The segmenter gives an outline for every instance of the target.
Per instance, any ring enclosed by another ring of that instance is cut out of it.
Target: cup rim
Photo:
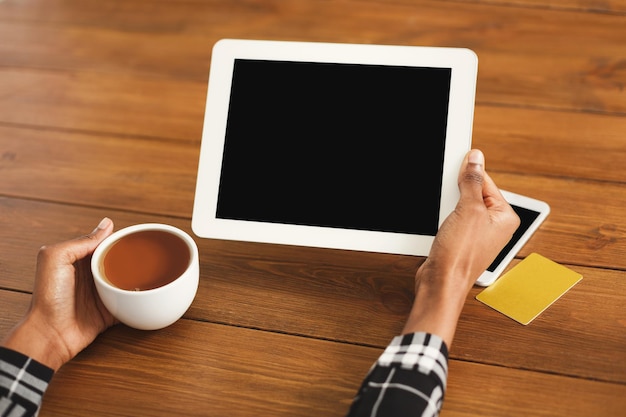
[[[197,245],[191,236],[183,230],[174,226],[162,223],[142,223],[125,227],[114,232],[106,238],[97,246],[92,255],[91,260],[91,269],[94,280],[101,285],[115,292],[125,294],[136,294],[137,296],[141,294],[152,293],[166,290],[169,287],[176,285],[180,278],[186,275],[189,270],[197,261],[199,255]],[[167,284],[151,289],[139,291],[126,290],[115,286],[102,276],[101,269],[98,264],[109,248],[116,242],[123,237],[141,231],[150,231],[152,230],[167,231],[182,239],[186,243],[190,253],[189,263],[184,272],[175,279]]]

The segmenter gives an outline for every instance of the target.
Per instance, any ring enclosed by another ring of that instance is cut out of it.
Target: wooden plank
[[[558,416],[578,416],[583,417],[600,415],[617,417],[623,416],[626,409],[626,386],[622,384],[608,384],[597,381],[577,379],[484,365],[459,361],[451,361],[449,371],[448,390],[441,415],[441,417],[458,417],[477,416],[494,417],[509,416],[514,417],[535,416],[539,417]]]
[[[622,14],[626,12],[626,1],[622,0],[506,0],[506,3],[518,7],[556,8],[589,12],[596,13],[601,13]],[[468,0],[471,2],[482,2],[486,0]]]
[[[197,80],[206,80],[211,45],[220,38],[225,37],[470,47],[480,56],[478,102],[579,110],[625,114],[626,108],[623,96],[625,66],[623,62],[626,16],[529,8],[505,7],[500,5],[458,3],[451,9],[449,2],[423,1],[406,4],[350,1],[314,2],[303,0],[289,2],[265,1],[261,7],[257,2],[238,3],[231,8],[212,2],[194,3],[194,13],[185,13],[190,6],[185,2],[157,3],[157,13],[175,19],[178,29],[173,31],[171,24],[145,28],[153,13],[140,13],[141,7],[127,13],[135,15],[129,28],[129,18],[118,9],[105,9],[111,19],[106,28],[83,26],[77,20],[43,25],[39,22],[0,20],[0,37],[5,40],[0,46],[0,66],[60,69],[190,78]],[[220,24],[214,24],[215,17],[230,13],[231,17]],[[99,11],[101,1],[92,6]]]
[[[201,281],[198,294],[186,318],[221,323],[365,345],[383,347],[401,330],[413,300],[413,275],[422,259],[415,257],[200,239],[196,239],[200,249]],[[474,300],[478,287],[471,292],[452,352],[454,358],[518,368],[540,369],[547,372],[626,383],[625,337],[623,309],[626,304],[626,282],[622,272],[569,265],[584,275],[584,280],[528,327],[523,327]],[[31,289],[34,266],[34,250],[43,242],[54,242],[77,236],[91,230],[105,213],[113,217],[119,227],[144,221],[159,221],[170,223],[189,231],[188,221],[83,208],[0,198],[2,211],[11,222],[1,225],[7,248],[0,256],[0,263],[5,269],[0,278],[0,288]],[[542,232],[524,250],[550,255],[541,245],[547,235]],[[597,340],[602,340],[602,351],[589,356]],[[572,258],[584,257],[585,253],[572,252]]]
[[[172,141],[89,135],[71,132],[5,128],[0,125],[0,141],[2,152],[0,167],[3,177],[0,193],[18,195],[82,205],[98,206],[186,217],[191,218],[200,145],[196,142]]]
[[[475,112],[473,146],[482,149],[486,155],[487,170],[514,173],[576,178],[623,183],[626,178],[625,166],[626,156],[626,117],[605,115],[487,106],[477,105]]]
[[[5,1],[2,5],[0,20],[24,23],[33,23],[82,28],[86,27],[114,31],[177,33],[187,31],[197,25],[196,31],[208,30],[219,32],[226,30],[234,24],[238,25],[245,20],[253,22],[272,12],[273,6],[272,2],[253,0],[237,0],[225,3],[219,0],[178,0],[174,2],[170,0],[128,0],[123,5],[112,3],[104,4],[97,0],[51,0],[47,1],[35,0]],[[207,25],[206,29],[201,27]]]
[[[141,27],[145,30],[155,29],[176,31],[180,29],[180,21],[190,14],[208,0],[179,0],[176,8],[172,8],[167,1],[127,1],[124,7],[112,4],[94,6],[95,0],[87,0],[72,3],[71,7],[67,7],[68,2],[63,0],[52,0],[45,2],[38,0],[22,0],[18,2],[5,1],[6,5],[4,15],[7,20],[20,21],[46,21],[58,24],[71,24],[95,27],[112,27],[118,29]],[[599,13],[618,13],[626,11],[626,0],[502,0],[499,4],[522,8],[527,7],[560,9]],[[227,7],[220,7],[219,2],[214,2],[213,7],[215,12],[212,23],[223,23],[223,18],[228,16],[228,10],[245,10],[246,4],[250,5],[254,2],[237,1]],[[476,4],[491,4],[490,0],[446,0],[453,4],[461,2]],[[381,0],[386,4],[414,4],[414,0]],[[150,25],[146,24],[145,14],[151,14]],[[262,9],[265,2],[256,2],[257,9]],[[106,15],[108,19],[102,19],[102,13]]]
[[[30,302],[30,294],[26,294],[2,289],[0,285],[0,340],[21,320],[28,309]]]
[[[552,9],[560,9],[568,11],[614,14],[623,14],[626,10],[626,0],[502,0],[497,3],[508,7],[527,8]],[[483,4],[492,4],[495,2],[488,0],[445,0],[452,4],[462,2],[478,5]],[[413,0],[390,0],[396,3],[400,3],[411,4]]]
[[[201,137],[207,88],[206,81],[172,80],[159,77],[142,77],[82,71],[57,71],[0,67],[0,122],[33,127],[95,132],[99,134],[112,134],[122,136],[175,139],[199,144]]]

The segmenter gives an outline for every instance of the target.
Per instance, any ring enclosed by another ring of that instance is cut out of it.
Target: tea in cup
[[[197,246],[194,241],[186,232],[169,225],[153,223],[130,226],[120,230],[107,237],[95,250],[90,263],[97,291],[103,303],[110,313],[124,324],[137,329],[150,330],[158,329],[168,326],[178,320],[187,310],[195,297],[199,281],[199,259]]]

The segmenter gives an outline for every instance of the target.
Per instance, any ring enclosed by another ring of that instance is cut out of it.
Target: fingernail
[[[474,150],[470,151],[468,158],[468,162],[471,164],[484,165],[484,157],[483,153],[479,150]]]
[[[107,217],[106,217],[102,219],[96,228],[96,230],[99,229],[104,229],[108,227],[111,223],[111,219],[110,219]]]

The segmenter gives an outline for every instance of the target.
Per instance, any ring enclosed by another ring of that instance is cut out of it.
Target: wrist
[[[450,261],[441,263],[434,262],[428,257],[418,270],[415,279],[415,293],[417,297],[420,292],[428,293],[429,297],[433,297],[437,299],[445,300],[448,307],[455,305],[461,309],[469,292],[473,286],[477,277],[472,271],[472,266],[458,262],[454,262]]]
[[[66,362],[64,355],[66,348],[58,343],[59,338],[52,334],[49,328],[44,321],[38,319],[35,313],[29,312],[23,320],[17,324],[2,342],[2,346],[13,350],[19,352],[56,371]]]
[[[459,318],[471,286],[467,284],[468,280],[464,273],[451,270],[438,270],[425,263],[418,271],[416,275],[416,286],[414,303],[403,331],[404,334],[419,331],[435,334],[442,338],[450,348]]]

